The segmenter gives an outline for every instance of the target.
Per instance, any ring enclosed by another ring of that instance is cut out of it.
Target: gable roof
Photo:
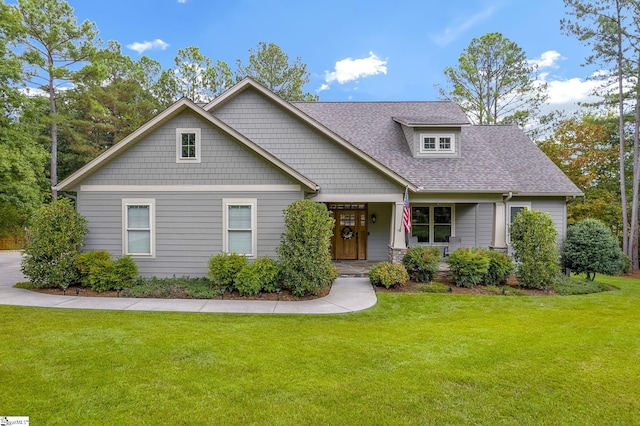
[[[413,183],[418,192],[480,192],[503,193],[513,192],[522,195],[578,196],[583,194],[550,159],[515,125],[470,125],[462,110],[454,103],[445,101],[429,102],[315,102],[293,103],[296,107],[387,167]],[[412,127],[461,127],[461,154],[459,158],[417,158],[412,155],[401,128],[401,124]]]
[[[291,167],[220,120],[205,111],[199,106],[187,98],[182,98],[176,102],[146,123],[121,141],[116,144],[87,164],[57,184],[55,188],[60,191],[68,190],[123,153],[131,146],[138,142],[164,123],[185,111],[191,111],[239,142],[249,149],[262,157],[276,167],[296,180],[313,193],[319,189],[318,185]]]
[[[336,132],[332,129],[296,107],[299,103],[291,103],[284,100],[251,78],[247,77],[217,97],[203,108],[204,110],[213,114],[214,110],[230,100],[245,90],[250,89],[254,89],[293,115],[338,144],[354,155],[393,180],[403,187],[406,186],[412,191],[417,191],[418,189],[413,183],[395,170],[389,168],[377,159],[377,158],[362,150],[357,146],[344,139],[343,135]]]

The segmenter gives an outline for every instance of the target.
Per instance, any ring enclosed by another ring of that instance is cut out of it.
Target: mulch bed
[[[461,294],[484,295],[498,295],[495,293],[487,290],[486,287],[481,285],[470,288],[457,287],[454,283],[441,280],[436,281],[449,285],[451,291],[447,294]],[[425,283],[409,282],[405,286],[387,289],[383,287],[377,287],[375,292],[386,293],[425,293],[419,287]],[[511,288],[520,292],[528,296],[547,296],[556,295],[555,291],[549,291],[538,289],[523,289],[518,287],[517,284],[508,284],[504,287]]]
[[[331,288],[330,286],[314,295],[299,297],[294,296],[290,291],[285,289],[281,290],[280,294],[274,293],[265,293],[261,295],[251,296],[241,296],[237,291],[224,293],[224,300],[270,300],[291,301],[310,300],[319,298],[328,295]],[[133,297],[125,295],[124,290],[119,293],[115,291],[96,292],[89,288],[79,287],[69,287],[64,293],[62,289],[57,288],[53,289],[35,289],[31,290],[41,293],[55,295],[61,295],[87,297]],[[179,299],[191,299],[193,298],[181,289],[172,289],[170,295],[164,298]],[[156,297],[158,296],[136,296],[137,298]],[[216,297],[217,301],[222,298]]]

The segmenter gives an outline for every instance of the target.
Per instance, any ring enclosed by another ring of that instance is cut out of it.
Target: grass
[[[552,424],[636,424],[640,414],[640,370],[636,364],[640,351],[640,281],[621,278],[597,277],[621,291],[566,297],[503,297],[439,294],[378,294],[379,303],[371,310],[347,315],[319,316],[200,314],[91,311],[0,306],[0,374],[3,390],[0,400],[0,415],[27,415],[34,424],[339,424],[484,424],[491,425]]]

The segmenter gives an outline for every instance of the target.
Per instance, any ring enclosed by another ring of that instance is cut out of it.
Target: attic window
[[[420,139],[421,143],[420,146],[420,153],[451,153],[455,152],[455,141],[454,134],[421,134]]]
[[[178,128],[176,131],[176,163],[200,163],[201,141],[201,130],[198,128]]]

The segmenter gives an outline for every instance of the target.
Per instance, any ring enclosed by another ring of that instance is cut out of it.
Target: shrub
[[[279,264],[273,259],[266,257],[262,257],[257,259],[252,263],[257,272],[261,283],[261,290],[265,292],[275,292],[276,288],[280,287],[280,275],[281,273]]]
[[[235,281],[237,274],[249,263],[246,257],[236,253],[224,253],[224,252],[211,257],[209,263],[209,271],[208,275],[217,289],[224,289],[232,292],[235,288]]]
[[[99,292],[104,292],[116,287],[117,277],[115,273],[114,261],[109,257],[108,259],[96,258],[89,266],[89,273],[87,277],[87,280],[92,290]]]
[[[419,282],[430,282],[438,272],[438,263],[441,257],[438,247],[418,246],[417,247],[409,248],[403,257],[402,262],[412,280]]]
[[[588,279],[593,280],[597,273],[612,275],[619,273],[624,267],[623,254],[619,246],[617,239],[610,230],[600,221],[593,219],[585,219],[569,227],[561,252],[562,264],[576,273],[585,273]]]
[[[181,294],[188,298],[209,299],[220,297],[220,292],[212,287],[211,282],[207,277],[200,277],[196,278],[187,276],[179,277],[174,277],[165,278],[149,277],[139,277],[134,280],[131,288],[128,294],[134,297],[167,297],[173,294]]]
[[[454,251],[449,257],[450,273],[455,283],[459,287],[465,287],[469,288],[481,283],[486,275],[489,267],[489,257],[486,251],[479,249],[460,248]]]
[[[632,261],[628,255],[626,253],[622,252],[622,273],[627,274],[631,273],[632,271]]]
[[[43,206],[35,213],[30,222],[30,240],[25,244],[24,255],[21,266],[22,273],[31,280],[37,288],[51,288],[58,287],[65,288],[78,282],[80,277],[75,266],[75,257],[87,231],[85,218],[77,214],[70,200],[65,198],[57,200]]]
[[[302,296],[308,294],[316,294],[322,289],[326,288],[337,276],[337,271],[331,260],[330,248],[334,219],[324,204],[306,200],[298,200],[290,204],[283,212],[286,229],[276,250],[279,255],[283,282],[295,296]]]
[[[485,251],[489,259],[489,263],[487,271],[482,280],[485,285],[494,286],[505,282],[513,272],[515,267],[508,255],[497,251]]]
[[[549,288],[553,289],[558,295],[576,295],[596,293],[606,291],[610,291],[610,288],[604,284],[590,280],[576,278],[559,275],[556,280],[549,284]]]
[[[239,271],[235,278],[235,286],[238,291],[241,295],[255,295],[259,293],[261,289],[261,282],[259,274],[254,264],[248,264]]]
[[[382,262],[372,266],[369,271],[369,279],[372,284],[378,286],[383,286],[387,288],[405,285],[409,280],[409,276],[405,268],[402,264],[393,264],[389,262]]]
[[[105,261],[111,260],[111,254],[105,250],[92,250],[90,251],[78,254],[75,258],[75,266],[79,273],[81,285],[85,287],[92,287],[89,281],[89,277],[91,272],[91,266],[97,261]]]
[[[132,256],[126,255],[117,259],[114,264],[115,284],[115,288],[121,288],[130,287],[138,275],[138,269],[137,264],[133,261]]]
[[[130,256],[126,255],[121,257],[114,262],[110,253],[105,250],[93,250],[88,252],[82,253],[76,256],[75,265],[79,272],[81,279],[81,284],[90,288],[95,291],[102,292],[118,288],[132,287],[134,279],[138,276],[138,270],[137,265]]]
[[[544,288],[559,276],[559,267],[558,263],[559,255],[556,239],[557,232],[549,213],[524,209],[516,215],[510,228],[511,241],[514,251],[514,257],[517,263],[516,274],[520,285],[527,288]]]

